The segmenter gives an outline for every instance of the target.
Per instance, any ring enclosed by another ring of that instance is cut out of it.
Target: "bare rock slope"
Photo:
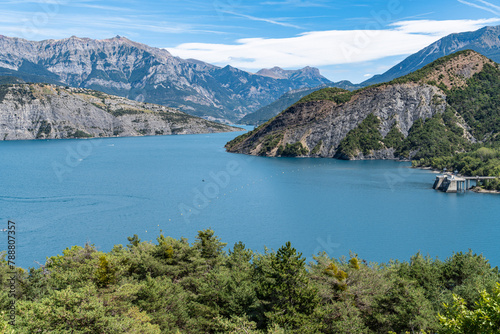
[[[59,138],[96,137],[184,134],[238,131],[236,128],[198,118],[164,106],[134,101],[87,89],[64,87],[47,84],[13,84],[0,86],[0,140],[7,140]]]

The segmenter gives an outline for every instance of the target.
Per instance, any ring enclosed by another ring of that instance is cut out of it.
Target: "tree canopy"
[[[381,333],[494,333],[499,328],[500,310],[500,276],[497,268],[492,268],[485,258],[470,251],[455,253],[444,261],[417,254],[408,261],[392,261],[385,264],[369,263],[353,253],[349,258],[331,258],[325,253],[317,254],[310,263],[288,242],[276,251],[266,249],[264,253],[257,253],[239,242],[229,249],[211,229],[201,230],[193,243],[184,238],[176,239],[160,234],[154,242],[140,240],[137,235],[128,238],[128,246],[116,245],[110,252],[101,252],[91,245],[67,247],[60,255],[49,257],[42,268],[15,269],[16,287],[16,323],[10,326],[8,315],[11,302],[7,280],[3,278],[0,296],[0,333],[92,333]],[[10,270],[3,256],[0,262],[0,276],[7,277]]]

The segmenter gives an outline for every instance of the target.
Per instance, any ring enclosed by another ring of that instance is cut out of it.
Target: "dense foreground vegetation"
[[[26,271],[17,268],[16,304],[17,316],[14,328],[16,333],[324,333],[487,333],[497,333],[500,326],[500,276],[497,268],[492,268],[484,257],[471,252],[454,254],[444,261],[416,254],[407,262],[394,261],[387,264],[368,263],[352,253],[350,258],[333,259],[321,253],[307,266],[303,257],[288,242],[277,251],[253,252],[238,242],[228,252],[224,251],[225,244],[209,229],[200,232],[192,245],[184,238],[179,240],[160,235],[154,243],[141,241],[136,235],[130,238],[127,246],[117,245],[108,253],[98,251],[91,245],[66,249],[63,254],[49,258],[43,267]],[[7,280],[10,270],[3,259],[0,269],[3,287],[0,297],[1,307],[4,313],[3,329],[6,334],[13,331],[7,323],[10,300]]]

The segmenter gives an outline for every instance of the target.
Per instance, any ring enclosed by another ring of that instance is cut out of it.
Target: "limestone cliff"
[[[186,114],[175,109],[153,104],[139,102],[86,89],[64,87],[46,84],[14,84],[0,86],[0,140],[8,140],[57,138],[96,137],[153,135],[186,134],[236,131],[236,128],[212,122]]]
[[[457,113],[450,106],[447,100],[447,91],[454,89],[461,89],[474,74],[481,72],[485,64],[496,66],[494,62],[472,51],[465,51],[437,61],[419,71],[388,83],[372,86],[352,92],[331,88],[327,88],[311,94],[258,128],[231,141],[225,146],[229,152],[270,156],[294,156],[333,157],[345,159],[390,159],[411,157],[412,153],[420,147],[410,147],[411,152],[403,152],[402,143],[408,136],[417,121],[420,127],[422,121],[447,113],[453,121],[446,120],[453,129],[460,128],[456,131],[464,140],[475,141],[469,127]],[[443,122],[444,131],[448,131],[442,119],[436,123]]]

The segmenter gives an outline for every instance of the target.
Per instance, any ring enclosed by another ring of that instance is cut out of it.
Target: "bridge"
[[[498,177],[477,176],[473,176],[467,177],[450,174],[437,175],[432,189],[440,190],[448,193],[465,192],[471,188],[471,183],[475,181],[476,185],[479,181],[486,180],[496,179]]]

